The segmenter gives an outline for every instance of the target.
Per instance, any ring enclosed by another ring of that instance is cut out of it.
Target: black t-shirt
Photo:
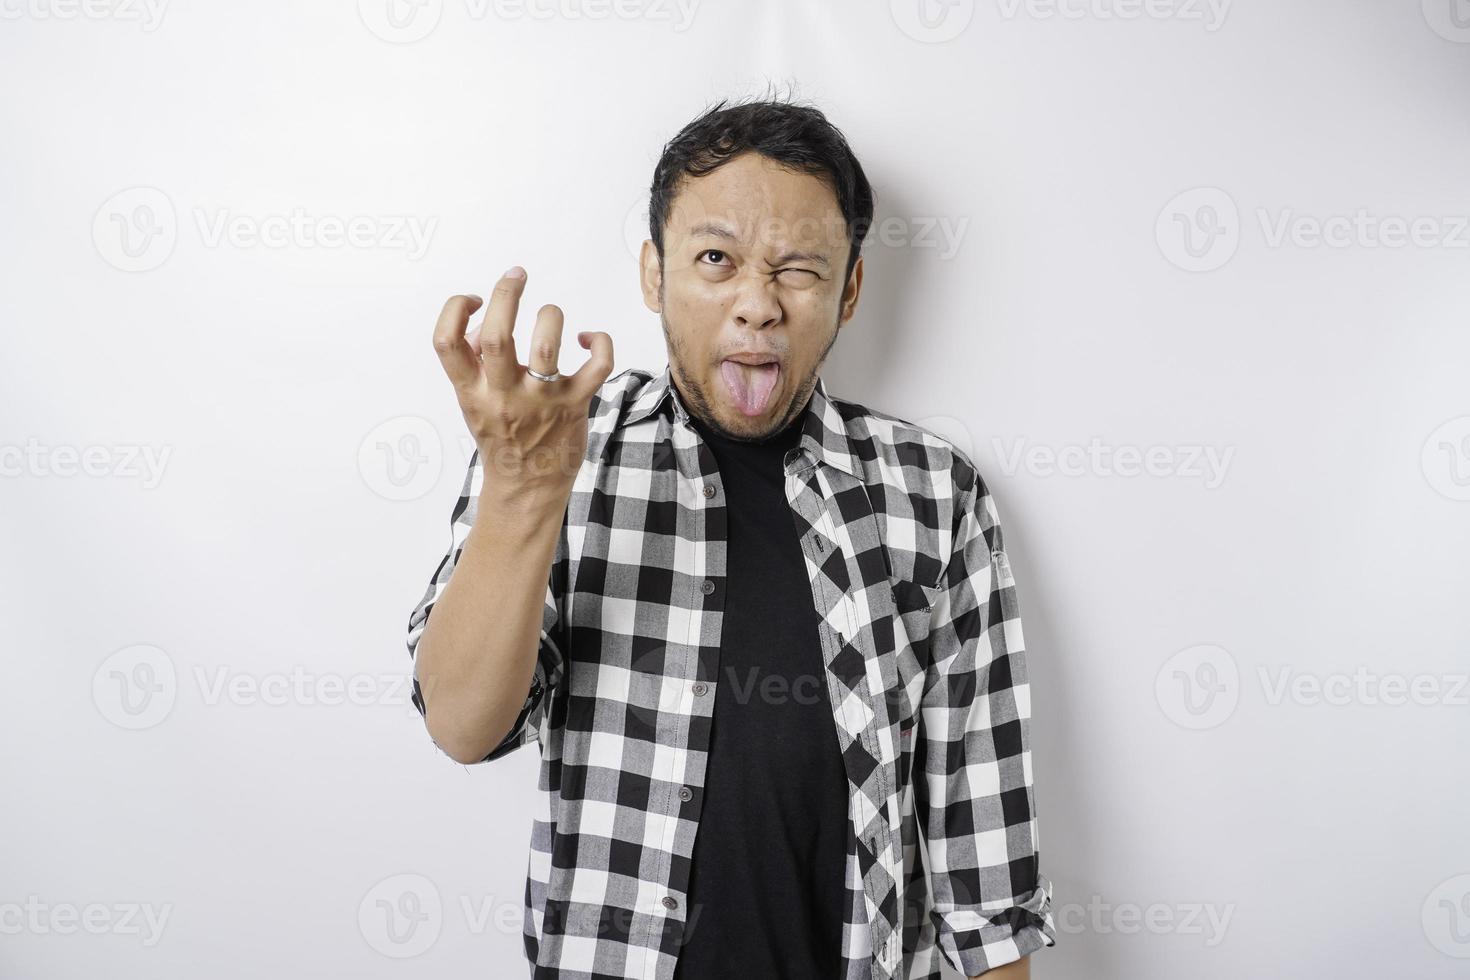
[[[685,933],[674,980],[834,980],[840,975],[847,840],[847,785],[828,693],[810,586],[784,487],[783,456],[800,441],[801,417],[764,444],[722,438],[695,417],[691,422],[715,455],[722,481],[729,530],[728,579],[705,791],[692,857]]]

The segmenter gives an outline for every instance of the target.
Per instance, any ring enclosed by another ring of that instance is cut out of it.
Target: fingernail
[[[504,274],[504,278],[521,279],[525,278],[526,273],[524,269],[518,265],[516,265],[509,268]]]

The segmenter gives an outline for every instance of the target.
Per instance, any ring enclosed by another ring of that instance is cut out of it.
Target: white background
[[[390,22],[383,0],[327,4],[0,0],[0,325],[0,604],[6,652],[0,695],[0,977],[524,977],[519,919],[537,750],[482,767],[460,767],[435,750],[407,699],[406,619],[443,552],[466,458],[462,421],[429,344],[433,319],[447,294],[486,290],[514,262],[530,270],[521,331],[546,301],[566,310],[563,371],[581,365],[576,329],[609,330],[619,370],[666,363],[657,319],[641,305],[633,259],[661,143],[712,100],[794,87],[846,132],[876,188],[880,232],[869,244],[863,302],[823,371],[832,393],[929,425],[969,448],[998,501],[1026,618],[1042,865],[1056,885],[1058,944],[1033,958],[1037,978],[1460,977],[1470,968],[1470,805],[1465,785],[1470,618],[1470,229],[1470,5],[1463,0],[1198,0],[736,2],[485,7],[476,0],[423,0]],[[305,231],[267,245],[251,236],[296,213]],[[418,898],[420,927],[390,934],[386,923]],[[332,228],[354,218],[363,239],[342,244]]]

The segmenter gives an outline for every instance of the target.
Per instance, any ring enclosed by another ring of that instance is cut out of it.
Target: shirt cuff
[[[944,957],[968,979],[1019,959],[1041,948],[1056,945],[1050,881],[1043,875],[1038,875],[1038,886],[1028,899],[1017,905],[997,910],[958,909],[945,913],[937,913],[940,923],[938,941]]]

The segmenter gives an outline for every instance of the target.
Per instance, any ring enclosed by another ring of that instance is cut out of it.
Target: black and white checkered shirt
[[[785,491],[805,559],[848,792],[849,835],[842,980],[939,980],[941,956],[968,977],[1055,943],[1050,880],[1040,871],[1029,734],[1030,696],[1016,596],[993,501],[972,462],[950,441],[901,419],[829,396],[819,378],[803,419],[799,446],[785,458]],[[716,458],[693,430],[667,366],[659,376],[633,368],[606,379],[589,406],[588,447],[571,494],[548,584],[535,677],[515,727],[485,762],[537,740],[542,759],[525,896],[525,943],[534,978],[670,980],[686,924],[690,862],[702,804],[726,597],[727,518]],[[484,471],[476,454],[452,514],[452,543],[407,624],[411,657],[473,523]],[[412,700],[425,710],[417,679]]]

